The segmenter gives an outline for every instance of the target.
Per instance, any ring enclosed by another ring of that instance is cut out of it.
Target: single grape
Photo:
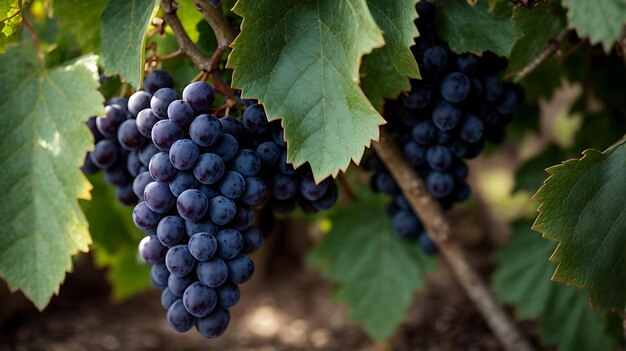
[[[137,204],[138,198],[134,193],[133,188],[131,183],[128,183],[123,186],[120,186],[116,187],[116,196],[118,200],[121,203],[128,206]]]
[[[312,175],[308,175],[301,178],[300,183],[300,194],[306,199],[310,201],[315,201],[321,198],[325,194],[329,187],[330,182],[329,178],[324,179],[323,181],[318,184],[316,184],[314,179]]]
[[[213,146],[213,152],[219,156],[223,159],[223,161],[227,162],[234,158],[237,153],[239,146],[237,140],[232,136],[228,134],[222,133],[218,138],[216,142]]]
[[[145,189],[146,186],[153,181],[152,177],[150,176],[149,172],[141,172],[141,173],[137,175],[133,181],[132,186],[133,191],[136,196],[140,199],[143,199],[143,196]]]
[[[216,252],[218,247],[218,243],[214,236],[210,233],[206,232],[197,232],[190,237],[188,245],[190,251],[193,257],[199,261],[206,261],[213,257]]]
[[[200,183],[205,184],[213,184],[217,182],[221,179],[224,174],[225,170],[225,166],[224,162],[218,155],[211,153],[205,153],[200,155],[197,162],[193,168],[193,173],[195,177]]]
[[[261,167],[261,159],[258,154],[254,151],[247,149],[242,149],[237,153],[235,157],[232,161],[232,169],[240,174],[245,177],[249,177],[254,176],[260,171]]]
[[[412,211],[408,210],[401,210],[394,215],[392,219],[392,225],[396,233],[400,236],[407,239],[416,239],[422,230],[422,226],[418,218],[414,215]]]
[[[166,255],[165,259],[165,263],[170,273],[171,274],[177,277],[183,277],[192,272],[194,268],[196,261],[191,254],[188,249],[187,245],[178,245],[169,249]]]
[[[173,208],[175,204],[176,199],[171,192],[167,184],[155,182],[152,182],[145,186],[143,199],[144,199],[147,206],[154,212],[163,214],[167,212]]]
[[[262,166],[266,168],[270,168],[276,165],[280,158],[281,151],[277,144],[271,141],[267,141],[262,143],[257,147],[256,152],[260,158]]]
[[[119,127],[117,136],[120,144],[125,148],[129,150],[138,150],[144,144],[145,140],[143,135],[139,131],[135,120],[130,119],[123,122]]]
[[[93,174],[99,171],[101,169],[91,160],[90,156],[90,152],[86,152],[85,158],[83,164],[80,169],[85,174]]]
[[[195,317],[204,317],[214,310],[217,304],[217,295],[214,289],[199,282],[194,282],[186,289],[183,295],[182,300],[186,310]]]
[[[292,164],[288,163],[287,162],[287,154],[286,150],[281,151],[281,155],[278,163],[280,172],[286,175],[293,175],[296,173],[295,169]]]
[[[179,299],[179,297],[175,295],[167,288],[165,288],[162,293],[161,296],[161,302],[162,306],[166,309],[169,309],[173,303]]]
[[[129,97],[128,104],[128,110],[132,116],[136,117],[141,110],[145,109],[150,107],[150,100],[152,96],[151,94],[145,91],[137,91]]]
[[[167,284],[170,273],[165,263],[160,262],[155,264],[151,268],[151,273],[150,275],[151,281],[155,287],[163,289],[167,287]]]
[[[169,188],[173,195],[177,197],[181,195],[185,191],[189,189],[197,189],[200,185],[192,173],[188,171],[178,171],[173,178],[169,183]]]
[[[187,236],[190,237],[197,233],[201,233],[202,232],[207,233],[212,235],[217,234],[218,226],[212,222],[208,219],[200,222],[189,221],[185,221],[185,225]]]
[[[97,116],[96,121],[97,130],[105,137],[112,137],[116,135],[117,130],[122,123],[126,120],[125,114],[119,109],[114,106],[105,106],[105,116]]]
[[[150,142],[140,149],[138,154],[140,161],[144,166],[148,167],[151,159],[154,155],[160,152],[160,150],[151,142]]]
[[[217,196],[209,201],[209,216],[212,222],[218,225],[226,225],[235,217],[236,213],[236,204],[230,199],[224,196]]]
[[[464,101],[469,95],[471,91],[471,82],[469,78],[464,74],[459,72],[453,72],[443,77],[440,87],[440,91],[444,99],[449,102],[454,103],[460,103]]]
[[[149,93],[152,94],[158,90],[162,88],[173,88],[173,80],[171,76],[167,72],[159,70],[155,70],[146,75],[143,82],[143,89]]]
[[[484,127],[483,122],[478,118],[469,114],[467,118],[460,128],[459,134],[460,138],[469,143],[474,143],[479,141],[483,137]]]
[[[220,308],[216,308],[212,313],[205,317],[198,319],[195,324],[198,332],[202,335],[207,338],[215,338],[219,336],[224,333],[228,326],[230,319],[230,315],[228,311]]]
[[[385,172],[381,172],[374,176],[375,182],[375,187],[379,192],[390,195],[393,195],[399,192],[399,189],[396,184],[394,179],[389,173]]]
[[[278,173],[274,176],[272,184],[272,194],[276,199],[281,200],[286,200],[293,197],[296,193],[298,189],[298,179],[294,176],[287,175]]]
[[[227,171],[221,180],[219,187],[221,193],[228,198],[233,199],[240,197],[244,193],[245,189],[245,181],[243,176],[237,172],[233,171]]]
[[[140,169],[142,166],[141,161],[140,161],[138,156],[138,152],[134,151],[128,154],[127,159],[127,170],[130,175],[130,176],[135,177],[140,173]]]
[[[197,276],[200,282],[210,287],[216,288],[220,286],[226,282],[228,277],[229,272],[227,264],[221,259],[217,258],[214,258],[207,261],[199,262],[196,269]]]
[[[461,118],[461,114],[460,110],[453,105],[445,101],[441,101],[440,103],[436,105],[432,112],[432,120],[435,125],[439,130],[444,131],[449,131],[455,128],[459,122]]]
[[[125,115],[130,116],[130,112],[128,110],[128,103],[129,99],[122,97],[112,97],[106,105],[110,105],[115,107],[121,110]]]
[[[153,112],[158,118],[163,119],[168,118],[168,108],[170,104],[174,101],[178,99],[177,93],[173,89],[169,88],[161,88],[155,92],[154,92],[150,102],[150,106]]]
[[[153,127],[151,133],[151,137],[152,141],[156,147],[162,151],[168,151],[174,142],[178,140],[183,138],[183,129],[178,126],[168,119],[166,120],[162,120],[156,123]]]
[[[192,122],[194,118],[194,112],[191,106],[186,101],[182,100],[176,100],[171,102],[167,108],[167,115],[172,122],[183,128],[189,127]]]
[[[497,77],[493,76],[488,76],[483,79],[483,85],[484,97],[485,101],[490,102],[495,102],[499,99],[502,94],[503,89],[503,85],[501,81]]]
[[[402,210],[412,211],[411,205],[403,194],[399,194],[394,197],[394,202],[398,207],[401,211]]]
[[[222,132],[222,125],[218,119],[215,116],[207,114],[202,114],[195,118],[191,123],[189,130],[190,137],[198,146],[208,147],[214,145],[218,140]]]
[[[267,190],[264,182],[260,178],[254,177],[245,178],[245,190],[240,199],[243,203],[250,206],[254,206],[262,202],[265,196]]]
[[[89,156],[91,160],[97,167],[102,168],[106,168],[112,166],[118,158],[118,151],[116,146],[110,141],[105,139],[100,141],[95,145],[94,150],[90,152]]]
[[[426,232],[421,232],[423,233],[419,236],[418,241],[420,248],[427,254],[435,254],[438,250],[437,246],[434,243],[430,238]]]
[[[438,72],[443,70],[447,66],[448,58],[448,53],[446,49],[442,47],[438,46],[434,46],[429,48],[424,52],[423,59],[423,65],[426,69],[434,72]]]
[[[469,171],[467,166],[464,161],[459,161],[458,163],[457,161],[451,171],[454,177],[459,180],[464,180],[468,177]]]
[[[219,119],[223,132],[231,135],[239,140],[243,135],[243,126],[239,119],[229,116],[224,116]]]
[[[198,158],[200,153],[198,147],[192,140],[188,139],[181,139],[174,142],[171,146],[169,152],[169,157],[171,162],[174,167],[180,170],[188,170],[192,168],[196,162]]]
[[[245,130],[249,133],[255,135],[260,134],[266,131],[268,126],[268,121],[263,108],[261,105],[255,104],[247,107],[243,114],[242,119],[242,123]]]
[[[198,188],[207,198],[209,200],[221,194],[217,185],[209,185],[201,184]]]
[[[173,275],[169,275],[167,286],[168,288],[175,296],[182,297],[186,288],[194,282],[198,280],[195,272],[193,272],[183,277],[177,277]]]
[[[414,140],[421,145],[427,146],[431,144],[435,138],[437,134],[437,129],[433,123],[429,120],[425,120],[417,124],[412,130],[412,135]]]
[[[208,205],[208,201],[206,197],[203,193],[196,189],[189,189],[184,191],[178,196],[177,203],[177,209],[181,217],[187,220],[196,221],[203,217],[207,211]]]
[[[402,96],[402,101],[404,106],[408,108],[413,110],[420,109],[427,107],[431,100],[432,94],[430,89],[420,88],[422,89],[414,89],[408,94]]]
[[[215,238],[218,244],[218,250],[217,252],[220,258],[226,260],[235,258],[239,253],[243,247],[244,241],[242,235],[237,231],[233,229],[227,228],[221,230],[216,234]]]
[[[435,145],[428,148],[426,152],[426,159],[428,164],[432,169],[440,171],[446,170],[451,164],[453,160],[453,156],[449,149],[445,146],[441,145]]]
[[[164,152],[159,152],[151,158],[148,169],[152,178],[157,182],[166,183],[172,180],[176,174],[176,170],[170,161],[168,153]]]
[[[231,260],[226,261],[226,265],[228,266],[229,276],[230,281],[237,284],[242,284],[249,280],[252,276],[254,272],[254,265],[252,261],[248,256],[244,255],[238,255],[237,257]]]
[[[130,182],[131,178],[124,164],[120,163],[117,163],[105,169],[103,173],[105,182],[109,184],[115,186],[124,186]]]
[[[517,94],[513,90],[509,89],[505,89],[502,94],[496,105],[496,109],[500,114],[507,115],[513,114],[515,110],[519,103],[519,98]]]
[[[229,225],[235,230],[240,231],[244,230],[251,226],[253,219],[254,214],[252,210],[249,206],[242,204],[238,204],[235,216]]]
[[[241,248],[241,253],[245,254],[249,254],[258,250],[261,246],[263,242],[263,236],[260,230],[254,227],[250,227],[245,230],[241,231],[243,237],[244,243],[242,250]]]
[[[140,241],[139,246],[139,253],[146,263],[152,265],[163,261],[167,251],[167,247],[163,246],[157,237],[158,236],[150,235],[145,237]]]
[[[411,141],[404,146],[404,154],[411,165],[418,167],[424,164],[426,156],[426,149],[415,141]]]
[[[161,217],[159,214],[153,211],[149,208],[145,202],[141,202],[137,205],[136,205],[133,211],[133,219],[134,223],[138,229],[147,231],[148,230],[152,230],[156,228]]]
[[[154,114],[150,108],[142,109],[137,115],[136,120],[136,125],[138,130],[140,134],[147,138],[151,138],[151,132],[153,127],[159,120]]]
[[[459,71],[466,74],[470,75],[476,73],[480,65],[480,58],[472,53],[464,53],[456,56],[456,66]]]
[[[185,221],[181,217],[177,216],[166,216],[160,220],[156,230],[157,236],[159,240],[164,246],[168,247],[172,247],[178,244],[184,238],[186,234],[185,225]]]
[[[218,306],[224,309],[230,308],[235,305],[239,301],[240,297],[240,291],[237,285],[230,282],[226,282],[221,286],[216,289],[217,296]]]
[[[167,315],[167,321],[169,326],[175,331],[181,333],[185,332],[192,328],[194,324],[195,319],[186,309],[183,304],[182,300],[179,299],[173,303],[168,310]]]
[[[449,195],[452,191],[454,187],[454,179],[449,173],[437,172],[431,172],[426,179],[427,188],[432,195],[437,198],[443,198]]]
[[[195,112],[200,113],[205,113],[209,111],[215,100],[215,90],[210,85],[205,82],[200,81],[198,82],[191,83],[184,88],[182,96],[184,100],[188,102]]]
[[[337,201],[338,197],[338,191],[335,182],[331,182],[329,188],[324,195],[319,199],[313,202],[312,201],[312,206],[316,209],[321,211],[329,209],[334,206]]]

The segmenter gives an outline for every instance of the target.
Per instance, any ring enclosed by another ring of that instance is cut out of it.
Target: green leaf
[[[403,240],[393,234],[389,217],[385,212],[383,197],[376,197],[372,199],[363,199],[358,203],[338,209],[330,218],[332,222],[332,229],[317,246],[308,258],[309,263],[319,267],[324,275],[333,280],[337,286],[337,296],[348,303],[350,307],[350,318],[363,324],[367,332],[374,338],[380,340],[387,339],[403,319],[411,302],[414,290],[423,286],[422,274],[433,267],[434,261],[423,254],[416,243]]]
[[[361,69],[362,75],[361,87],[372,104],[377,110],[382,112],[384,103],[384,99],[396,99],[401,93],[410,89],[410,81],[404,76],[398,73],[398,72],[391,63],[391,59],[387,51],[383,49],[375,49],[372,53],[364,57]]]
[[[493,11],[489,11],[487,1],[480,1],[474,6],[469,5],[466,0],[439,0],[435,2],[437,9],[436,18],[437,30],[442,39],[448,42],[451,49],[456,52],[470,52],[479,53],[489,50],[499,55],[508,57],[516,41],[520,38],[522,34],[511,19],[511,6],[499,6]]]
[[[159,0],[110,0],[101,16],[102,62],[105,69],[105,73],[110,75],[118,74],[135,88],[139,88],[143,79],[145,40],[149,25],[158,8]]]
[[[509,72],[518,72],[537,57],[546,47],[552,38],[556,36],[566,24],[560,7],[547,3],[541,3],[533,8],[516,7],[513,12],[513,19],[519,30],[523,35],[515,44],[511,52],[508,68]]]
[[[0,2],[0,52],[11,42],[15,39],[17,32],[22,21],[22,18],[18,0],[11,0],[7,1]]]
[[[54,9],[54,13],[59,22],[59,29],[73,33],[75,38],[83,49],[98,51],[100,44],[100,17],[107,4],[107,0],[55,0],[53,3]]]
[[[367,0],[370,12],[383,32],[383,36],[385,41],[385,47],[381,49],[386,51],[392,64],[400,75],[415,78],[420,78],[420,75],[417,63],[413,54],[409,48],[415,44],[414,39],[419,35],[414,21],[418,16],[415,7],[418,0],[404,0],[391,2],[387,0]]]
[[[289,148],[288,161],[298,167],[308,161],[317,180],[321,180],[330,175],[336,175],[340,169],[345,171],[352,159],[358,163],[371,140],[379,137],[378,127],[385,122],[358,87],[359,62],[362,55],[383,44],[383,37],[367,7],[365,0],[348,0],[339,2],[332,0],[296,0],[282,1],[260,0],[256,1],[238,2],[233,10],[244,18],[241,32],[233,44],[233,50],[229,57],[227,67],[233,68],[233,86],[242,89],[243,98],[257,98],[263,103],[269,119],[273,120],[281,118]]]
[[[203,17],[201,13],[194,4],[192,0],[177,0],[180,6],[176,12],[185,30],[193,42],[196,43],[200,37],[200,33],[197,26],[199,22],[203,21]],[[171,28],[167,26],[168,32],[171,32]]]
[[[46,69],[32,48],[12,45],[0,58],[0,121],[0,170],[0,213],[0,273],[13,289],[21,289],[40,310],[44,308],[63,280],[66,272],[71,269],[71,256],[79,251],[87,251],[91,241],[86,220],[81,210],[77,198],[89,199],[90,184],[80,171],[86,151],[93,146],[93,138],[84,123],[89,116],[101,113],[103,97],[98,93],[97,56],[87,56],[60,67]]]
[[[95,188],[91,191],[92,201],[81,201],[81,205],[88,220],[91,234],[94,242],[92,251],[96,262],[98,266],[107,268],[107,278],[113,287],[113,297],[118,300],[130,297],[150,287],[149,272],[151,268],[140,259],[137,249],[138,244],[144,235],[135,226],[132,220],[133,207],[124,206],[117,200],[115,188],[108,185],[104,182],[100,174],[89,178]]]
[[[496,251],[494,257],[500,265],[494,275],[492,282],[495,295],[501,302],[514,305],[517,317],[524,319],[538,317],[541,333],[541,341],[545,346],[557,344],[559,350],[609,350],[616,346],[616,342],[605,328],[602,313],[589,308],[587,292],[550,281],[553,265],[547,260],[557,244],[542,239],[529,229],[533,222],[522,220],[513,224],[512,233],[507,244]],[[610,325],[615,326],[616,321],[612,321]],[[621,326],[618,320],[617,327]]]
[[[558,264],[553,280],[589,289],[592,304],[602,309],[623,310],[626,302],[626,259],[624,253],[626,249],[626,215],[626,204],[622,195],[626,193],[626,146],[622,144],[603,152],[596,150],[586,150],[581,159],[570,160],[548,169],[550,176],[535,196],[541,203],[538,217],[532,229],[541,232],[546,239],[558,241],[559,245],[550,259]]]
[[[605,51],[609,52],[614,43],[622,33],[623,26],[626,22],[626,1],[622,0],[605,0],[601,4],[594,1],[584,0],[563,0],[563,6],[568,8],[567,14],[569,22],[569,26],[574,28],[581,37],[589,37],[591,44],[601,43]]]
[[[528,160],[517,169],[515,178],[516,180],[515,190],[524,189],[535,191],[541,187],[546,176],[545,169],[567,158],[569,153],[565,152],[555,144],[549,144],[543,151],[534,157]]]

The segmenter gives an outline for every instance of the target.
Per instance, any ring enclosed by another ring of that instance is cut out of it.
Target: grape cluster
[[[479,155],[484,148],[485,140],[500,142],[504,137],[505,127],[523,96],[521,88],[514,84],[502,81],[495,75],[506,68],[506,61],[488,52],[481,57],[470,53],[454,54],[437,35],[434,26],[435,7],[430,3],[422,1],[416,5],[419,16],[416,22],[420,35],[411,49],[420,67],[422,80],[411,80],[411,91],[394,101],[387,101],[384,114],[388,122],[387,127],[403,150],[404,156],[425,181],[428,191],[439,201],[443,209],[448,209],[456,202],[462,202],[470,196],[470,188],[466,182],[468,169],[463,159],[470,159]],[[375,155],[366,160],[366,167],[374,171],[370,186],[376,191],[391,195],[393,199],[388,207],[394,231],[403,238],[417,239],[424,252],[435,253],[436,248],[386,168]]]

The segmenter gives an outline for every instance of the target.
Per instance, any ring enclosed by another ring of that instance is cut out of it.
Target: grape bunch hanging
[[[482,152],[486,140],[499,143],[504,137],[504,130],[517,106],[524,99],[520,86],[499,80],[496,75],[506,68],[507,61],[487,52],[481,57],[470,53],[454,54],[437,35],[434,24],[435,7],[424,0],[416,4],[419,18],[415,21],[420,34],[412,50],[420,67],[422,80],[411,80],[411,91],[394,101],[387,101],[384,114],[388,123],[387,128],[402,149],[405,157],[425,181],[428,190],[439,202],[444,209],[449,209],[456,202],[462,202],[470,196],[470,188],[466,182],[468,169],[463,159],[472,159]],[[371,181],[373,190],[394,196],[388,208],[394,230],[399,236],[409,239],[416,239],[423,250],[428,253],[436,253],[436,248],[390,174],[381,161],[374,154],[366,162],[366,167],[374,171]]]
[[[150,279],[154,286],[163,289],[160,302],[167,311],[167,322],[176,332],[185,332],[194,326],[204,337],[215,338],[224,332],[230,320],[228,309],[238,302],[240,295],[238,285],[248,281],[254,272],[254,264],[247,255],[259,249],[264,235],[253,225],[254,209],[269,203],[280,213],[289,213],[299,204],[307,213],[331,208],[337,200],[337,187],[331,177],[316,185],[308,165],[297,170],[286,162],[286,145],[279,122],[269,123],[262,107],[251,101],[242,101],[247,107],[241,119],[228,116],[218,118],[209,114],[216,96],[213,87],[203,82],[192,83],[185,87],[181,100],[172,88],[172,78],[164,71],[155,71],[146,76],[143,89],[128,98],[113,98],[105,107],[105,115],[91,118],[88,123],[96,143],[93,151],[88,153],[82,169],[86,173],[93,173],[103,168],[105,181],[116,187],[119,201],[128,205],[137,204],[132,214],[136,226],[148,234],[139,244],[139,253],[151,267]]]

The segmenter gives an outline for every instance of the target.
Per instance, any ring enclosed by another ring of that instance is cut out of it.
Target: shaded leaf
[[[563,6],[568,8],[567,14],[569,22],[569,26],[575,28],[578,34],[582,37],[589,37],[591,44],[601,43],[607,53],[621,34],[623,27],[626,22],[626,1],[622,0],[607,0],[600,3],[594,1],[584,0],[562,0]]]
[[[83,49],[88,50],[99,50],[100,42],[100,17],[107,4],[107,0],[55,0],[53,3],[55,16],[58,18],[60,29],[73,33],[76,39]]]
[[[13,289],[20,289],[42,310],[53,294],[57,292],[66,272],[71,269],[71,256],[79,251],[87,251],[91,241],[86,220],[76,199],[89,199],[90,184],[80,171],[86,151],[93,146],[93,138],[84,123],[88,117],[101,112],[103,99],[97,90],[98,82],[96,56],[87,56],[60,67],[46,69],[33,49],[21,46],[13,46],[0,56],[0,118],[3,122],[0,128],[0,181],[0,210],[3,214],[0,220],[0,274]]]
[[[361,68],[362,76],[361,86],[363,90],[372,104],[378,111],[382,111],[384,103],[384,99],[396,99],[402,92],[410,90],[411,86],[409,80],[405,77],[399,74],[392,64],[387,51],[383,49],[375,49],[372,53],[364,57],[363,64]]]
[[[241,32],[233,44],[233,50],[229,57],[227,67],[233,68],[232,86],[242,89],[242,98],[257,98],[263,103],[270,121],[281,118],[289,146],[288,161],[296,166],[309,162],[316,179],[320,180],[347,168],[351,160],[358,163],[366,146],[380,135],[378,127],[385,122],[369,102],[358,86],[359,61],[362,55],[383,44],[383,37],[367,7],[365,0],[348,0],[339,2],[331,0],[280,1],[261,0],[257,1],[238,2],[233,10],[244,18]]]

